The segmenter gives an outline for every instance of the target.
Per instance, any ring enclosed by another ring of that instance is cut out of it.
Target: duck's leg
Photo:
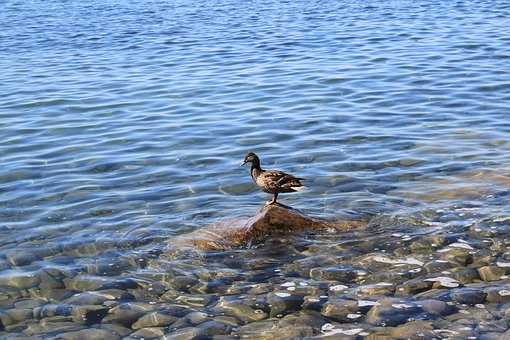
[[[274,193],[274,195],[273,200],[268,203],[271,204],[275,204],[277,203],[276,199],[277,200],[278,193]]]

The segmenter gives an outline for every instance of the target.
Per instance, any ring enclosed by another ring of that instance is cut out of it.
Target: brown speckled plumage
[[[276,170],[263,170],[260,165],[260,160],[256,154],[250,152],[245,157],[243,164],[251,163],[251,169],[250,173],[253,180],[262,190],[262,191],[273,194],[273,199],[270,204],[276,203],[276,200],[279,193],[287,193],[292,192],[301,191],[305,188],[301,182],[302,178],[298,178],[284,172]]]

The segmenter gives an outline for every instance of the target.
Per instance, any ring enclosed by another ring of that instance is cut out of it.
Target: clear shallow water
[[[309,192],[281,197],[282,201],[315,216],[361,218],[390,215],[420,216],[437,224],[444,220],[464,225],[485,217],[508,215],[510,176],[510,129],[508,105],[510,98],[510,40],[501,29],[510,25],[510,6],[504,1],[422,2],[400,1],[279,2],[203,1],[99,2],[7,1],[0,4],[0,19],[4,26],[0,36],[0,158],[0,251],[5,253],[42,245],[50,250],[39,259],[17,269],[29,271],[55,265],[82,270],[84,265],[151,251],[172,237],[226,218],[251,215],[268,197],[252,186],[247,169],[237,166],[247,151],[256,151],[266,167],[283,169],[308,179]],[[116,274],[133,275],[141,268],[131,264]],[[8,270],[13,266],[4,258],[2,267]]]

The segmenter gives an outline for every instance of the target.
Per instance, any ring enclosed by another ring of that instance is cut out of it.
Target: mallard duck
[[[286,193],[299,191],[303,191],[305,188],[300,181],[304,178],[298,178],[284,172],[276,170],[263,170],[260,165],[260,159],[255,153],[251,152],[245,156],[244,162],[240,165],[244,165],[247,163],[251,163],[251,168],[250,173],[252,178],[256,185],[260,187],[264,192],[274,194],[273,199],[267,204],[277,204],[277,197],[279,193]]]

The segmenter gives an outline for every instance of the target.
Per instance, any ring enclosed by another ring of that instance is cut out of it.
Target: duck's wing
[[[300,181],[305,179],[296,177],[281,171],[274,170],[264,171],[263,175],[265,182],[269,184],[273,187],[282,189],[298,191],[304,187]]]

